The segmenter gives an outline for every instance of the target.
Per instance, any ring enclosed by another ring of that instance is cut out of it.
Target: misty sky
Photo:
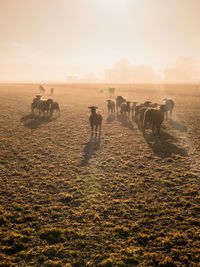
[[[0,0],[0,71],[4,70],[2,65],[14,65],[10,70],[10,75],[15,76],[15,67],[20,64],[24,75],[20,76],[25,80],[30,79],[63,79],[68,75],[76,75],[83,76],[88,73],[92,73],[99,77],[103,77],[104,69],[113,67],[121,58],[126,58],[131,65],[148,65],[160,74],[165,67],[174,63],[179,56],[192,57],[200,66],[200,0]],[[33,75],[26,76],[26,65],[31,65],[34,71]]]

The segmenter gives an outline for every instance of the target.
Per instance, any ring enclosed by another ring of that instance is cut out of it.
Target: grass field
[[[55,100],[59,102],[62,116],[50,118],[35,118],[30,113],[30,106],[33,98],[38,92],[38,84],[0,84],[1,103],[0,111],[0,266],[146,266],[200,266],[200,155],[200,89],[193,85],[116,85],[116,95],[122,95],[131,100],[141,102],[148,100],[160,103],[164,97],[171,97],[176,102],[172,122],[164,121],[160,138],[152,137],[150,128],[144,138],[134,121],[120,121],[117,117],[113,118],[108,117],[105,100],[109,97],[108,85],[99,84],[79,85],[55,84],[46,86],[55,88]],[[102,137],[89,141],[91,132],[88,119],[90,105],[97,105],[103,116]]]

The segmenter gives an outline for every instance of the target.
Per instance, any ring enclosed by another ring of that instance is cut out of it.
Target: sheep
[[[160,135],[160,131],[161,125],[164,119],[164,113],[166,108],[165,105],[161,105],[159,109],[153,108],[147,108],[144,113],[143,126],[143,136],[145,133],[145,131],[147,123],[150,123],[152,126],[152,134],[155,135],[155,128],[157,128],[157,133],[158,137]]]
[[[31,112],[34,113],[34,112],[37,107],[37,102],[41,99],[41,95],[37,95],[33,100],[31,106]]]
[[[166,120],[168,120],[168,112],[169,110],[170,119],[171,121],[172,113],[173,109],[175,105],[174,101],[172,99],[168,99],[166,98],[164,99],[163,99],[165,106]]]
[[[54,91],[54,88],[51,88],[50,90],[50,94],[53,95]]]
[[[41,95],[45,94],[45,90],[46,91],[44,87],[40,85],[39,88],[40,94],[43,94]]]
[[[108,104],[107,102],[108,114],[110,115],[114,115],[115,113],[115,102],[112,100],[107,100]]]
[[[148,107],[151,103],[151,101],[147,101],[141,104],[137,105],[136,104],[135,111],[135,119],[138,123],[139,119],[140,109],[144,107]]]
[[[43,112],[43,116],[45,116],[45,112],[46,112],[48,116],[48,114],[50,110],[51,104],[53,100],[51,99],[43,100],[45,99],[40,99],[37,103],[37,107],[39,111],[39,116],[41,113],[42,112]]]
[[[118,113],[118,108],[120,108],[121,104],[124,102],[126,102],[126,99],[121,96],[117,96],[116,101],[116,105],[117,115]]]
[[[120,107],[120,112],[122,116],[126,116],[126,113],[128,113],[128,117],[130,117],[130,106],[131,102],[129,101],[125,101],[127,102],[123,102]]]
[[[112,98],[114,96],[115,88],[109,88],[109,92],[110,96],[108,96]]]
[[[139,115],[138,126],[139,129],[143,127],[142,126],[144,118],[144,114],[148,107],[149,109],[150,107],[152,108],[156,108],[159,106],[157,105],[159,104],[155,103],[152,104],[148,102],[147,104],[149,105],[145,107],[141,107],[139,111]]]
[[[54,110],[56,110],[59,114],[60,117],[60,110],[58,102],[56,102],[52,100],[50,103],[50,116],[54,116],[53,115]]]
[[[138,121],[138,128],[141,129],[142,127],[143,122],[144,118],[144,115],[145,111],[149,108],[147,107],[141,107],[139,111],[139,113],[138,118],[139,116]]]
[[[101,114],[99,112],[97,115],[96,110],[99,107],[93,106],[89,106],[91,107],[87,107],[91,110],[91,114],[89,118],[90,125],[92,130],[91,137],[93,136],[94,128],[95,125],[95,133],[97,137],[97,132],[98,126],[100,127],[99,134],[100,137],[101,133],[101,127],[103,118]]]
[[[132,116],[133,119],[135,115],[135,109],[137,102],[132,102],[131,110]]]

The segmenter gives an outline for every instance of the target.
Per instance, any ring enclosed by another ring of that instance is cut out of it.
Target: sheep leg
[[[161,125],[157,126],[157,135],[160,136],[160,126]]]
[[[144,120],[143,125],[143,136],[145,133],[146,125],[146,123],[147,125],[146,120]]]
[[[170,110],[170,122],[171,120],[172,114],[172,110]]]
[[[97,137],[97,131],[98,125],[96,125],[95,128],[95,134]]]
[[[166,120],[168,120],[168,110],[166,113]]]
[[[92,138],[93,134],[94,126],[92,125],[91,127],[92,131],[91,136]]]
[[[101,123],[100,125],[99,132],[99,137],[101,134]]]

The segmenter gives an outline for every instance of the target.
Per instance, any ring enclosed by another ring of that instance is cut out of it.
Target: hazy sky
[[[104,68],[113,67],[121,58],[125,58],[133,65],[150,65],[156,72],[161,72],[165,66],[169,66],[175,62],[178,56],[192,57],[199,65],[200,61],[200,0],[0,0],[0,72],[3,64],[22,64],[24,71],[24,77],[26,81],[26,65],[31,65],[36,70],[32,78],[41,78],[44,74],[44,78],[63,79],[68,75],[84,75],[88,73],[93,73],[98,76],[103,76]],[[13,76],[15,71],[14,67],[10,69]]]

